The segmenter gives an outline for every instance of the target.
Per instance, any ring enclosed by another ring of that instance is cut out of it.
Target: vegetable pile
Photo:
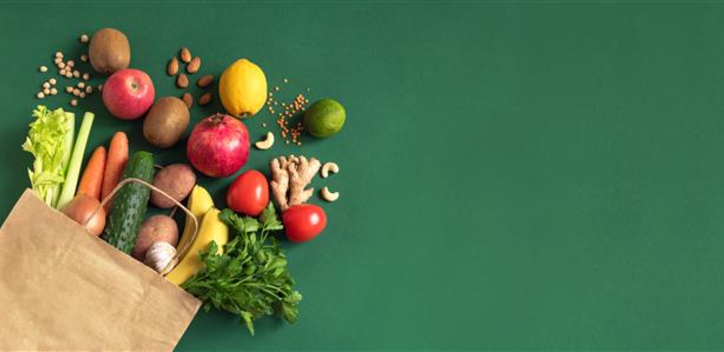
[[[296,288],[280,238],[284,234],[291,242],[306,242],[319,236],[327,226],[327,216],[323,208],[310,202],[315,192],[312,184],[317,173],[324,179],[340,170],[336,163],[323,163],[316,158],[285,153],[269,159],[269,170],[244,169],[251,153],[252,135],[244,122],[267,110],[275,122],[284,144],[274,147],[274,133],[265,130],[265,138],[254,143],[258,153],[277,148],[299,148],[304,131],[314,138],[326,138],[341,132],[347,115],[341,104],[331,99],[318,100],[306,111],[308,100],[300,94],[289,105],[268,91],[266,75],[260,66],[247,59],[237,59],[221,72],[211,72],[198,79],[197,86],[207,90],[214,88],[214,76],[219,77],[218,96],[225,111],[207,111],[195,126],[190,126],[194,98],[185,90],[183,97],[157,97],[152,75],[132,67],[130,40],[118,29],[102,28],[91,37],[81,35],[81,43],[87,44],[88,53],[80,56],[79,65],[90,65],[102,79],[98,86],[107,115],[128,123],[142,123],[142,136],[150,143],[151,151],[131,150],[128,136],[120,131],[113,134],[109,146],[95,146],[81,175],[83,161],[95,115],[85,112],[76,136],[75,113],[40,106],[36,108],[23,149],[35,158],[28,172],[32,189],[48,206],[57,208],[92,235],[99,237],[201,300],[205,310],[218,309],[238,316],[242,324],[254,335],[254,320],[274,315],[290,323],[297,322],[302,295]],[[59,52],[55,60],[59,76],[46,80],[48,93],[37,94],[40,99],[53,99],[62,80],[82,80],[76,88],[68,85],[66,92],[83,98],[92,91],[90,74],[72,71],[76,62]],[[230,178],[225,196],[226,206],[217,206],[211,194],[199,183],[196,172],[215,178]],[[184,149],[189,162],[158,166],[155,154],[171,148]],[[178,56],[189,76],[201,70],[201,59],[183,47]],[[174,57],[162,73],[172,77],[179,88],[188,89],[188,75],[179,72],[179,60]],[[340,193],[321,187],[320,198],[331,203],[338,199]],[[207,91],[199,100],[196,109],[209,108],[212,95]],[[187,213],[181,224],[173,217],[179,209]],[[167,214],[148,215],[149,206]],[[46,66],[41,66],[40,73],[51,74]],[[70,106],[76,107],[79,101],[72,99]],[[277,119],[275,109],[281,110]],[[279,94],[279,86],[272,89]]]

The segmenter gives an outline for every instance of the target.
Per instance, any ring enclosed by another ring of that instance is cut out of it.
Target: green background
[[[304,139],[301,148],[277,143],[270,152],[253,151],[246,167],[268,171],[267,163],[275,155],[297,153],[338,162],[342,172],[326,180],[314,179],[316,189],[326,185],[342,194],[337,204],[323,204],[330,221],[324,233],[310,244],[287,245],[291,270],[304,297],[298,324],[289,326],[272,317],[258,322],[254,339],[228,313],[199,313],[178,346],[178,350],[517,349],[724,349],[724,155],[724,4],[577,2],[393,2],[311,2],[295,3],[70,3],[22,2],[0,4],[0,47],[2,60],[0,137],[3,165],[0,181],[0,215],[4,217],[28,183],[26,171],[32,159],[20,149],[35,104],[68,107],[67,94],[38,102],[34,97],[44,77],[36,68],[51,64],[56,49],[77,58],[84,49],[75,38],[105,26],[121,28],[131,39],[133,67],[145,70],[154,78],[158,97],[182,93],[164,73],[165,62],[184,45],[203,58],[202,72],[217,75],[232,61],[245,56],[260,65],[286,101],[303,92],[311,100],[333,96],[346,106],[348,118],[343,132],[327,140]],[[141,122],[122,122],[109,117],[97,94],[73,111],[93,110],[98,116],[89,146],[106,144],[115,130],[129,131],[133,150],[151,149],[163,164],[185,160],[183,143],[171,152],[150,148],[140,134]],[[274,129],[272,117],[265,112],[247,121],[253,140]],[[199,179],[222,205],[228,180]],[[206,108],[193,107],[192,123],[220,109],[218,102]]]

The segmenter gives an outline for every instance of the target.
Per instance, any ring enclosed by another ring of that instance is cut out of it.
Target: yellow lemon
[[[266,101],[267,95],[267,81],[264,73],[260,67],[246,59],[240,59],[232,64],[222,73],[219,84],[219,94],[222,104],[229,114],[239,117],[248,117],[252,116],[262,109]]]

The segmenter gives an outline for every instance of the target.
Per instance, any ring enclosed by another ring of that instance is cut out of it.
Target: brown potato
[[[195,174],[190,166],[185,164],[173,164],[165,167],[155,175],[153,185],[165,192],[176,200],[180,202],[188,196],[196,183],[196,178]],[[153,191],[151,195],[151,202],[154,206],[162,208],[170,208],[175,205],[170,199],[157,192]]]
[[[175,247],[178,243],[179,233],[178,227],[174,219],[165,215],[154,215],[143,222],[137,238],[136,244],[131,253],[133,257],[139,260],[143,260],[147,250],[154,242],[163,241],[168,243]]]
[[[131,58],[130,44],[127,37],[121,31],[111,28],[104,28],[97,31],[93,36],[89,45],[89,58],[92,66],[97,72],[105,74],[111,74],[115,72],[129,67]]]
[[[144,120],[143,127],[143,133],[145,138],[153,145],[162,148],[168,148],[176,144],[182,137],[188,126],[190,117],[187,105],[181,100],[175,97],[163,97],[154,103]]]

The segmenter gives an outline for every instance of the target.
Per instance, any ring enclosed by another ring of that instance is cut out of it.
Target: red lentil
[[[277,116],[276,123],[280,130],[279,134],[285,141],[287,145],[291,143],[301,147],[302,143],[300,139],[302,133],[304,129],[301,121],[297,121],[295,125],[292,120],[300,115],[298,113],[305,111],[309,100],[305,98],[302,94],[298,94],[295,99],[289,102],[281,102],[275,99],[273,92],[269,92],[267,102],[266,102],[269,113]],[[275,111],[274,106],[279,106],[280,104],[283,110],[279,112]],[[275,86],[271,89],[275,92],[280,92],[280,86]],[[284,78],[284,83],[288,83],[290,79]],[[262,127],[266,127],[266,123],[262,123]]]

